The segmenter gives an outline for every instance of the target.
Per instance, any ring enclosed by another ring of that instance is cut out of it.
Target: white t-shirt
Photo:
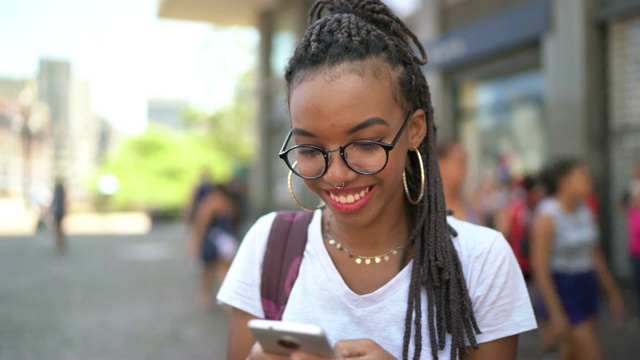
[[[591,212],[585,205],[581,205],[570,213],[564,210],[559,202],[555,198],[551,197],[542,201],[538,206],[538,213],[552,217],[554,222],[554,237],[549,262],[549,266],[552,271],[558,273],[575,274],[593,271],[593,251],[597,244],[598,232],[596,222]]]
[[[308,231],[308,239],[298,277],[292,289],[282,320],[319,325],[326,333],[332,345],[341,340],[369,338],[373,340],[397,358],[401,358],[405,318],[411,271],[411,263],[385,285],[370,294],[359,295],[350,290],[335,267],[324,244],[321,229],[321,211],[316,211]],[[477,322],[482,334],[476,335],[478,344],[525,332],[537,328],[531,304],[521,271],[509,245],[501,234],[493,230],[457,220],[449,216],[448,222],[459,234],[453,241],[461,262]],[[262,263],[268,237],[275,212],[261,217],[247,234],[217,296],[219,301],[260,318],[264,317],[260,295]],[[423,290],[422,351],[421,358],[432,358],[426,316],[426,296]],[[449,359],[451,341],[449,336],[446,349],[438,353],[439,359]],[[410,355],[414,347],[411,343]]]

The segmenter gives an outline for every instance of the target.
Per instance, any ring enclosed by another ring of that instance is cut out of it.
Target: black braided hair
[[[458,354],[467,355],[466,343],[477,349],[475,334],[479,332],[458,255],[452,242],[452,236],[458,236],[447,224],[445,205],[436,147],[436,131],[429,87],[420,66],[427,63],[426,52],[418,39],[392,11],[379,0],[316,0],[309,12],[309,26],[288,64],[285,73],[289,94],[305,79],[305,75],[321,68],[328,69],[339,65],[383,63],[392,70],[401,96],[395,101],[402,101],[414,110],[424,109],[427,121],[427,135],[418,148],[425,164],[426,178],[426,191],[423,201],[410,208],[412,230],[408,242],[413,245],[413,261],[405,323],[405,333],[403,341],[403,359],[408,360],[410,339],[414,336],[413,359],[419,359],[422,349],[422,288],[427,294],[427,322],[433,359],[438,359],[438,351],[446,347],[446,334],[451,334],[451,357],[456,358]],[[408,155],[407,181],[411,194],[417,194],[420,188],[421,178],[419,164]],[[413,47],[418,50],[419,55],[415,54]]]

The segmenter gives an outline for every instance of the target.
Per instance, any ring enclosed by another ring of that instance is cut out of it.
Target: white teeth
[[[361,199],[365,197],[365,195],[369,192],[369,188],[365,188],[358,193],[347,194],[343,194],[337,195],[339,194],[330,193],[330,196],[333,200],[343,204],[350,204]]]

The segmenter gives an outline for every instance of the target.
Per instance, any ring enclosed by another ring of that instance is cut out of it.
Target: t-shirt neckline
[[[319,264],[327,277],[337,295],[352,306],[362,308],[375,305],[392,294],[406,289],[402,288],[403,284],[406,284],[406,278],[410,277],[413,260],[409,261],[401,271],[381,287],[370,293],[361,295],[354,292],[346,283],[340,274],[332,260],[326,247],[322,235],[322,210],[317,210],[311,223],[309,229],[308,237],[311,248],[317,255],[319,260]],[[374,265],[361,265],[364,266],[376,266]]]

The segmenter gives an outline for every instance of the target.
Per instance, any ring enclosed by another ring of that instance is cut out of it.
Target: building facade
[[[179,130],[184,128],[184,118],[188,105],[188,104],[185,100],[175,99],[165,99],[155,98],[153,99],[149,99],[147,103],[147,118],[149,123],[163,126],[170,129]]]
[[[640,0],[603,0],[597,16],[606,44],[605,60],[606,66],[604,87],[606,91],[605,129],[608,151],[606,160],[610,200],[608,210],[608,214],[619,214],[619,199],[629,185],[633,166],[640,164]],[[611,220],[612,254],[614,262],[619,273],[627,274],[629,268],[625,266],[628,260],[626,240],[627,236],[626,227],[622,216],[614,216]]]
[[[425,68],[431,85],[440,137],[461,141],[470,152],[470,184],[479,183],[496,168],[505,169],[511,175],[535,173],[547,162],[559,156],[577,156],[589,161],[596,180],[596,193],[600,201],[601,239],[618,275],[626,276],[629,272],[624,216],[619,205],[621,195],[630,178],[632,164],[640,160],[640,81],[640,24],[640,0],[424,0],[415,14],[414,27],[424,41],[431,61]]]
[[[52,188],[54,178],[61,178],[65,182],[71,203],[75,206],[84,205],[91,201],[88,189],[98,165],[99,150],[101,133],[103,125],[101,119],[92,111],[91,94],[89,83],[74,76],[70,62],[46,59],[41,59],[38,77],[37,95],[39,101],[48,105],[51,117],[51,138],[53,154],[51,164],[53,177],[49,181]]]
[[[48,188],[51,175],[52,150],[51,145],[51,127],[49,109],[47,105],[36,100],[36,81],[4,79],[0,79],[0,198],[22,197],[26,200],[35,200],[34,196],[40,196],[43,190]]]

